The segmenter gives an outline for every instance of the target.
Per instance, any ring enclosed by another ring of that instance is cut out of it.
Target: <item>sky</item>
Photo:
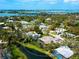
[[[32,10],[40,10],[38,9],[43,10],[45,9],[48,10],[52,9],[50,10],[55,9],[64,9],[75,10],[79,9],[79,0],[0,0],[0,9],[5,9],[3,10],[10,9],[19,9],[17,10],[21,9]]]

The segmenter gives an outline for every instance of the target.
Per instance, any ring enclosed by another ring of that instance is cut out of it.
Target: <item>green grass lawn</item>
[[[49,55],[50,54],[48,50],[47,52],[46,50],[41,48],[29,43],[19,43],[26,47],[36,50],[47,55]]]
[[[13,45],[12,50],[12,54],[13,58],[11,59],[28,59],[27,56],[24,55],[19,49],[18,47],[17,49],[17,47]]]

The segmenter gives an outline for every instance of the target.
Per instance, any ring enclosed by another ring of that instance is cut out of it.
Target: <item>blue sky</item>
[[[79,9],[79,0],[0,0],[0,9],[29,9],[27,10],[36,9],[34,10],[39,9],[47,9],[45,10],[50,9],[69,9],[74,10]]]

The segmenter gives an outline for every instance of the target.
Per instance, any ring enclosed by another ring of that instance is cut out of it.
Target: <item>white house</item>
[[[7,22],[15,22],[12,20],[8,19]]]
[[[7,20],[7,22],[14,22],[14,18],[13,17],[9,17]]]
[[[32,35],[33,39],[38,39],[41,35],[36,33]]]
[[[48,44],[52,42],[53,41],[53,37],[49,36],[45,36],[39,39],[40,43],[44,44]]]
[[[26,25],[30,22],[25,21],[21,21],[19,22],[23,25]]]
[[[47,32],[48,26],[47,26],[43,23],[42,22],[39,26],[39,28],[42,32],[43,34],[47,34]]]
[[[54,31],[50,30],[48,34],[51,36],[54,36],[58,34]]]
[[[62,28],[56,28],[55,31],[57,34],[62,34],[66,31],[68,31],[66,29]]]
[[[24,29],[28,28],[29,24],[29,22],[25,21],[20,21],[21,24],[23,28]]]
[[[5,22],[0,22],[0,25],[3,25],[4,23]]]
[[[73,37],[75,38],[79,38],[79,35],[75,36]]]
[[[6,26],[4,27],[2,28],[4,29],[10,29],[10,27]]]
[[[6,44],[8,42],[2,42],[2,40],[0,40],[0,44]]]
[[[62,46],[54,50],[51,54],[51,56],[54,56],[52,57],[56,56],[57,58],[58,59],[66,59],[71,57],[74,53],[68,46]]]
[[[75,37],[77,35],[70,33],[67,32],[63,34],[66,36],[69,37]]]
[[[54,38],[53,42],[56,43],[60,43],[64,40],[60,35],[56,35]]]
[[[49,21],[52,19],[50,18],[45,19],[48,21]]]
[[[47,29],[47,26],[43,23],[42,23],[39,25],[39,29]]]
[[[41,35],[35,32],[29,32],[25,34],[27,35],[27,36],[31,38],[36,40],[37,39],[41,36]]]
[[[39,38],[39,42],[42,46],[46,46],[44,45],[49,44],[53,42],[54,43],[59,43],[63,41],[63,40],[64,39],[59,36],[53,37],[49,36],[45,36],[41,38]]]

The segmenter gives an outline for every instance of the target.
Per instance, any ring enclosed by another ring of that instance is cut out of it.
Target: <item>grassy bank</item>
[[[17,49],[17,47],[13,45],[12,50],[12,54],[13,58],[11,59],[28,59],[27,56],[24,55],[19,49],[18,47]]]
[[[50,55],[49,51],[47,51],[34,45],[29,43],[19,43],[25,47],[27,47],[31,49],[36,50],[47,55]]]

